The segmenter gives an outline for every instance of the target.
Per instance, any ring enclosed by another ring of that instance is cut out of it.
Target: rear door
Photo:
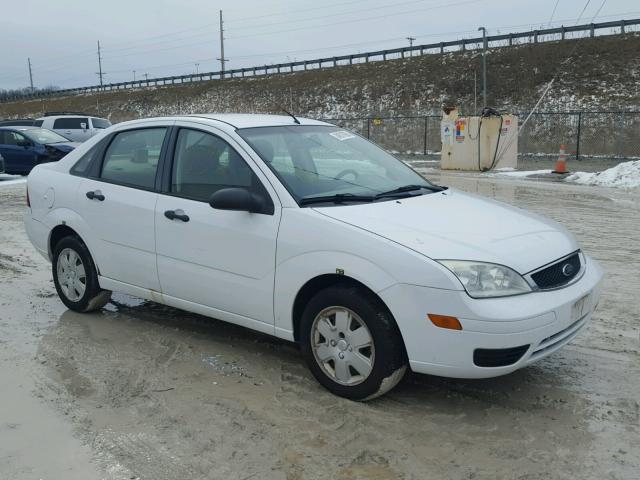
[[[276,241],[281,212],[281,207],[274,192],[262,174],[244,154],[234,140],[223,132],[200,126],[191,126],[186,122],[176,124],[175,140],[167,157],[166,180],[156,206],[156,242],[158,269],[163,294],[191,303],[216,309],[223,319],[268,332],[273,332],[273,290],[275,266]],[[207,201],[214,192],[226,187],[242,187],[262,196],[275,207],[269,214],[213,209]]]
[[[90,125],[88,117],[62,117],[54,119],[52,129],[56,132],[74,141],[83,142],[91,137]]]
[[[105,148],[100,162],[93,166],[91,174],[85,179],[78,190],[77,207],[80,214],[99,239],[99,244],[94,253],[102,276],[144,289],[160,291],[156,264],[154,218],[157,199],[156,187],[158,180],[158,163],[163,153],[169,125],[161,122],[151,126],[120,131],[113,136]]]

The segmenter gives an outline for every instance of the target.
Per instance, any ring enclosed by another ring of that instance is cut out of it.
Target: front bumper
[[[489,299],[473,299],[463,291],[446,290],[403,284],[397,284],[378,293],[394,315],[402,334],[412,370],[416,372],[458,378],[486,378],[507,374],[547,356],[568,343],[588,323],[599,300],[603,271],[595,261],[585,255],[585,272],[580,280],[564,288],[550,291],[540,291],[517,296]],[[528,346],[523,354],[512,364],[495,367],[480,367],[474,361],[474,352],[479,349],[511,349],[521,346]],[[453,316],[459,319],[463,327],[461,331],[444,329],[434,326],[427,317],[428,313]],[[578,311],[574,311],[576,303],[582,299]]]

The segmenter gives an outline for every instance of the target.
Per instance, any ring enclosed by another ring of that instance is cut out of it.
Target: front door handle
[[[175,210],[168,210],[164,212],[165,217],[171,220],[175,219],[180,220],[184,222],[188,222],[190,220],[189,216],[185,214],[183,210],[179,209]]]
[[[86,193],[86,197],[91,200],[105,201],[105,197],[100,190],[96,190],[94,191],[90,191]]]

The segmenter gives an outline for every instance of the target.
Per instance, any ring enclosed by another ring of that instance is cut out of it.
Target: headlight
[[[531,292],[531,288],[521,275],[508,267],[496,264],[470,261],[448,260],[439,260],[437,261],[451,271],[459,280],[469,295],[474,298],[500,297],[514,295]]]

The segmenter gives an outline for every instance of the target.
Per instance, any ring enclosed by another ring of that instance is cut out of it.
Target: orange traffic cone
[[[569,173],[566,167],[566,157],[567,159],[566,150],[566,145],[560,145],[560,149],[559,156],[557,160],[555,169],[552,173],[563,174]]]

